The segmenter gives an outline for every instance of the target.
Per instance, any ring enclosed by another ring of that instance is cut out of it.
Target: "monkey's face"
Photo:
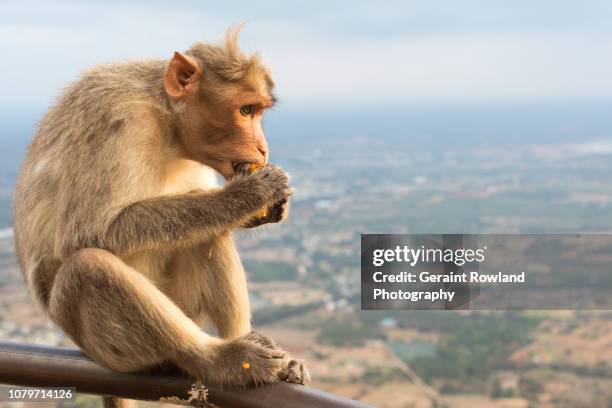
[[[233,178],[235,165],[242,162],[247,162],[262,165],[268,161],[268,147],[262,127],[262,120],[265,110],[271,104],[258,93],[227,87],[222,94],[213,94],[210,90],[204,94],[190,105],[186,106],[182,119],[183,130],[182,134],[183,142],[190,154],[197,160],[211,167],[228,179]]]
[[[262,165],[268,161],[268,147],[262,128],[262,120],[265,110],[273,105],[274,99],[272,92],[273,82],[264,68],[250,70],[239,80],[225,80],[212,73],[202,73],[200,66],[192,57],[177,52],[171,60],[165,75],[164,87],[171,99],[181,102],[182,106],[177,115],[180,138],[189,156],[196,160],[213,168],[227,179],[233,178],[235,164],[246,162]]]

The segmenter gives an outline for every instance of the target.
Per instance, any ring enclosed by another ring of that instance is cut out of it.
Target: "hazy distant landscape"
[[[359,305],[359,238],[361,233],[612,233],[612,103],[469,106],[338,113],[284,110],[282,104],[265,122],[273,160],[287,168],[296,189],[289,221],[285,225],[238,233],[238,241],[249,276],[256,325],[294,353],[306,359],[314,377],[313,386],[385,407],[609,407],[612,402],[612,311],[445,312],[407,311],[385,312],[361,312]],[[67,341],[31,307],[15,264],[10,235],[0,239],[0,338],[65,345]],[[11,196],[17,169],[35,124],[36,112],[28,116],[1,118],[0,138],[0,228],[11,228]],[[82,396],[83,405],[91,400]]]

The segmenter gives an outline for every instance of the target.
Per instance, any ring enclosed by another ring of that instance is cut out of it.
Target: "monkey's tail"
[[[105,397],[107,396],[103,397],[103,404],[104,408],[131,408],[133,405],[132,401],[127,399],[118,398],[112,397]]]

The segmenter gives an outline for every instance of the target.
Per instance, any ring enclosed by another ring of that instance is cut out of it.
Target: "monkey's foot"
[[[249,333],[249,334],[227,341],[222,344],[199,350],[193,350],[181,359],[179,365],[203,384],[234,388],[240,388],[275,383],[279,381],[280,373],[287,367],[289,360],[286,352],[280,349],[270,347],[273,343],[268,342],[269,338],[257,333]]]
[[[287,365],[279,374],[279,379],[285,381],[302,385],[309,384],[311,380],[309,372],[302,360],[299,360],[287,358]],[[253,331],[248,334],[245,337],[265,347],[277,350],[281,348],[269,337],[257,331]]]

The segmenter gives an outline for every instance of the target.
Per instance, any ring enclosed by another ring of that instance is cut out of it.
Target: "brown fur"
[[[93,67],[67,89],[43,119],[25,159],[16,189],[14,215],[18,259],[32,293],[50,316],[85,352],[102,365],[118,371],[134,371],[165,362],[173,363],[202,382],[224,386],[242,386],[286,380],[303,383],[309,378],[302,364],[294,362],[267,337],[252,332],[245,274],[231,237],[231,231],[241,226],[255,226],[284,219],[291,190],[283,169],[268,164],[252,175],[237,171],[239,162],[267,162],[267,145],[261,129],[261,115],[274,102],[272,78],[257,57],[243,55],[236,46],[236,33],[230,31],[225,47],[198,43],[184,54],[177,53],[170,61],[150,60]],[[194,322],[207,318],[217,327],[219,338],[206,334]],[[223,189],[215,184],[213,169],[231,180]],[[253,217],[263,206],[270,209],[268,218],[260,221]],[[252,114],[244,115],[240,108],[252,104]],[[242,368],[242,361],[249,361],[250,369]]]

